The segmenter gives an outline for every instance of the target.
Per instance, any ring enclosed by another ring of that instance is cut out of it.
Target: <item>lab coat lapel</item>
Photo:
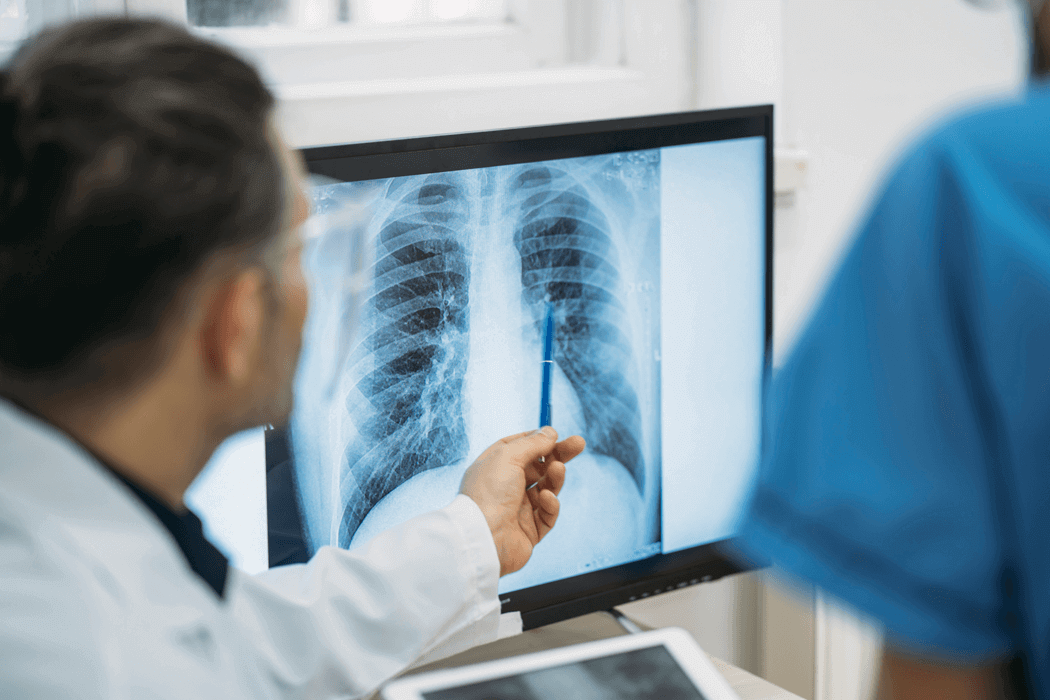
[[[226,664],[222,647],[229,635],[229,623],[212,591],[193,573],[170,534],[129,490],[82,448],[59,431],[7,403],[0,401],[0,440],[5,453],[0,460],[0,489],[9,500],[23,504],[41,534],[88,570],[98,587],[111,598],[111,610],[127,622],[122,635],[129,639],[141,639],[142,651],[166,644],[181,650],[203,667],[214,670]]]
[[[174,584],[154,589],[155,602],[160,603],[184,597],[167,591],[203,588],[203,584],[195,580],[188,587],[186,578],[195,577],[170,534],[132,493],[90,454],[60,431],[6,402],[0,402],[0,444],[4,444],[6,454],[0,462],[0,482],[8,495],[24,503],[38,506],[41,513],[46,513],[46,524],[52,536],[66,540],[72,552],[92,558],[96,564],[116,579],[106,585],[127,595],[130,582],[140,591],[144,582],[135,573],[149,571],[151,585],[154,578]]]

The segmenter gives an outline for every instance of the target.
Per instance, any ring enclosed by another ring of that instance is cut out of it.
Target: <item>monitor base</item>
[[[644,632],[651,629],[636,622],[616,608],[611,608],[605,611],[615,622],[629,634],[635,634]]]

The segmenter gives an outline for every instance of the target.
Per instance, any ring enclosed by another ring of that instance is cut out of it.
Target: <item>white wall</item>
[[[1025,45],[1021,40],[1017,13],[1009,7],[993,11],[977,9],[959,0],[783,0],[784,89],[781,116],[784,143],[804,149],[810,156],[808,181],[793,215],[781,216],[778,229],[777,339],[780,350],[787,346],[847,238],[854,223],[885,168],[914,133],[953,105],[1016,89],[1023,79]]]

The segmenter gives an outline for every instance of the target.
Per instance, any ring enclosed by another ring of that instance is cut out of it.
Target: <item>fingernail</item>
[[[544,433],[547,437],[555,438],[557,435],[556,431],[550,426],[545,426],[538,431]]]

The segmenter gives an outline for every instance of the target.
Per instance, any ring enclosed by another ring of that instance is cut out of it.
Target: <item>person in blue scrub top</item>
[[[1033,83],[1021,98],[958,115],[929,133],[899,160],[793,353],[773,381],[769,392],[765,454],[741,542],[749,557],[767,560],[827,591],[884,624],[886,643],[880,685],[883,699],[992,698],[1009,691],[1020,697],[1050,698],[1050,88],[1041,81],[1050,66],[1050,9],[1044,1],[1033,3]]]

